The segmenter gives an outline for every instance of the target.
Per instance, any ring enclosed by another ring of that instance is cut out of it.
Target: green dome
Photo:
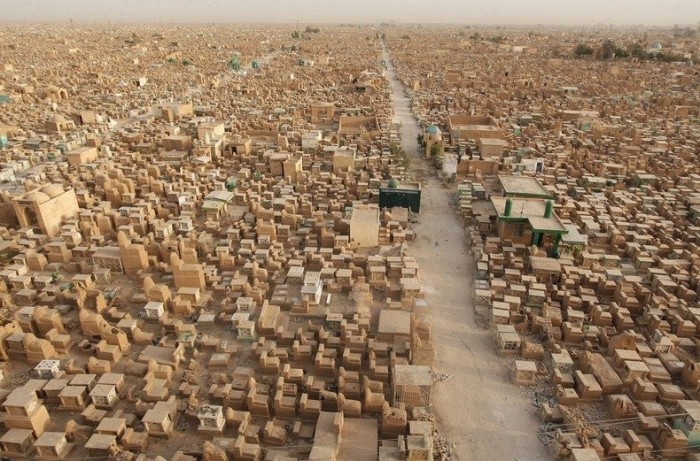
[[[426,130],[428,134],[434,135],[440,133],[440,129],[436,126],[434,125],[430,125]]]

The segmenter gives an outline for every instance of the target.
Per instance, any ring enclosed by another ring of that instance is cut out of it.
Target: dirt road
[[[449,197],[431,166],[419,157],[416,139],[419,129],[417,122],[410,112],[410,102],[404,93],[404,87],[396,77],[386,49],[383,54],[391,84],[396,121],[400,122],[402,146],[411,160],[411,168],[423,179],[421,209],[416,229],[417,241],[409,250],[417,259],[432,318],[432,336],[436,352],[435,371],[455,376],[450,379],[436,383],[433,392],[433,402],[440,433],[455,445],[453,458],[463,461],[498,460],[534,461],[552,459],[547,450],[539,441],[536,434],[539,424],[533,404],[510,380],[505,362],[496,354],[491,332],[476,325],[473,310],[473,290],[474,260],[468,253],[466,234],[455,212],[450,206]]]

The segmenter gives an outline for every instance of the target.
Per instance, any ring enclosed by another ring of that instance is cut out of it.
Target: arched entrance
[[[23,212],[24,216],[24,220],[26,224],[26,226],[31,227],[38,228],[39,224],[38,217],[35,211],[30,207],[26,207]]]

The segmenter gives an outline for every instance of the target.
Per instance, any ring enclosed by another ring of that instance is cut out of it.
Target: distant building
[[[420,212],[421,190],[420,183],[397,183],[393,180],[388,181],[383,181],[380,186],[379,205],[380,209],[398,207],[407,208],[416,213]]]
[[[41,232],[51,237],[57,235],[64,219],[76,217],[79,211],[79,207],[74,189],[55,184],[34,189],[13,199],[13,207],[21,228],[28,227],[39,228]]]
[[[442,133],[438,127],[434,125],[429,125],[426,129],[424,133],[425,151],[425,156],[430,157],[432,153],[433,146],[437,146],[437,154],[444,154],[444,147]]]
[[[375,205],[369,205],[367,206],[356,206],[353,210],[350,222],[350,245],[354,247],[372,247],[379,245],[379,229],[380,225],[379,212],[379,208]]]
[[[460,116],[452,115],[448,117],[448,126],[453,142],[462,139],[472,139],[477,141],[482,138],[503,139],[503,133],[497,121],[492,116]]]
[[[569,230],[554,213],[552,200],[547,200],[539,198],[509,198],[491,196],[491,201],[497,213],[496,230],[498,236],[503,240],[508,240],[515,244],[533,245],[544,248],[551,254],[556,254],[562,235],[567,234]]]
[[[535,198],[552,199],[551,195],[537,179],[529,177],[519,176],[503,176],[499,175],[498,178],[500,185],[503,190],[503,195],[506,197],[525,198]]]

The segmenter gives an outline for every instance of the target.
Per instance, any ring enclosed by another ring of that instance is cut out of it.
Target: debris
[[[438,373],[434,373],[433,376],[433,381],[436,382],[440,382],[450,380],[454,378],[454,374]]]

